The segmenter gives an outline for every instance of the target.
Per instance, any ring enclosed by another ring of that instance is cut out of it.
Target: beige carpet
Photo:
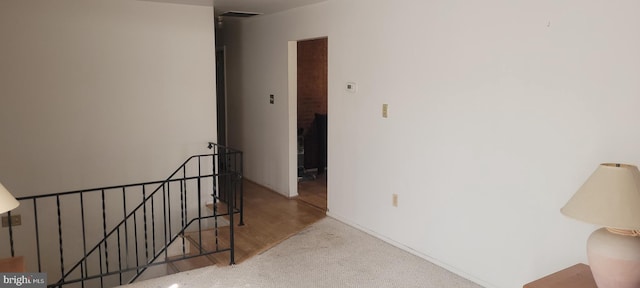
[[[170,288],[217,287],[367,287],[477,288],[480,286],[447,271],[439,267],[336,220],[327,217],[262,254],[235,266],[223,267],[208,267],[140,282],[124,287],[129,288]]]

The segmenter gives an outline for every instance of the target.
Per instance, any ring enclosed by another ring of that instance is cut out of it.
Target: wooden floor
[[[322,173],[324,174],[318,175],[315,179],[309,180],[305,180],[298,183],[298,195],[297,199],[319,208],[326,212],[327,208],[327,173]]]
[[[235,243],[235,260],[236,264],[265,251],[291,236],[299,232],[308,226],[325,217],[325,210],[305,202],[287,198],[255,183],[248,181],[244,181],[244,226],[237,226],[239,220],[237,214],[233,217],[236,223],[234,227]],[[211,265],[212,260],[217,265],[229,265],[229,251],[212,255],[174,262],[172,268],[178,271],[184,271]],[[228,242],[222,240],[228,238],[229,229],[219,229],[220,237],[219,247],[228,247]],[[203,248],[209,251],[215,250],[215,241],[204,241]],[[203,231],[203,239],[213,239],[214,231]],[[192,239],[198,239],[197,233],[186,235]]]

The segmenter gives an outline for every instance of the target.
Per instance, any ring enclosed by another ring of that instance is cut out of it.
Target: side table
[[[5,273],[22,273],[26,272],[24,259],[23,256],[18,256],[9,258],[1,259],[0,260],[0,272]]]
[[[524,285],[524,288],[597,288],[589,266],[584,264],[575,265],[532,282]]]

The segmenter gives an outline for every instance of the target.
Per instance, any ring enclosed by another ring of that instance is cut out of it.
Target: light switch
[[[383,104],[382,109],[382,117],[384,118],[388,118],[388,104]]]
[[[271,94],[270,97],[270,104],[274,104],[275,103],[275,99],[273,94]]]

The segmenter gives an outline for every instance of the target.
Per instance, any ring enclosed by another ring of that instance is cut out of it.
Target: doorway
[[[227,142],[226,109],[226,84],[225,75],[226,71],[225,66],[225,52],[224,48],[216,49],[216,90],[217,134],[217,144],[227,146]]]
[[[297,139],[297,163],[298,199],[327,211],[327,153],[328,87],[328,37],[315,39],[299,41],[296,43],[297,57],[296,66],[297,88],[297,125],[296,129]]]
[[[226,67],[225,48],[223,47],[216,50],[216,122],[217,138],[216,143],[225,147],[227,147],[227,125],[226,76]],[[219,174],[224,174],[231,169],[231,159],[225,155],[227,153],[226,149],[217,147],[211,152],[218,155],[216,166]],[[226,177],[216,177],[218,182],[214,184],[217,188],[217,196],[220,201],[227,204],[227,193],[232,181]]]

